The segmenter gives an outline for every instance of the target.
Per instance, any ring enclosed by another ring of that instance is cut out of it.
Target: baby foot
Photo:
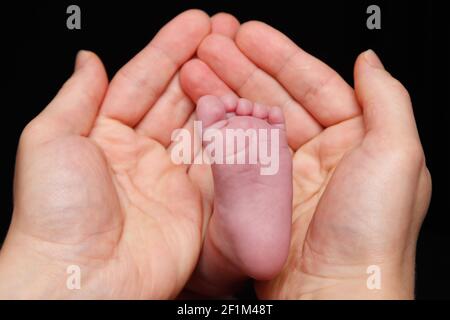
[[[287,142],[283,114],[280,108],[266,106],[230,96],[220,98],[213,96],[204,96],[198,102],[196,111],[199,120],[202,121],[203,137],[207,136],[210,130],[219,130],[223,135],[214,135],[215,139],[223,138],[224,154],[222,163],[217,163],[217,153],[212,168],[214,180],[214,213],[210,220],[200,263],[202,272],[211,274],[202,276],[210,283],[214,282],[214,275],[226,280],[224,264],[233,264],[236,270],[235,275],[241,274],[260,280],[266,280],[275,276],[281,269],[287,257],[289,249],[292,207],[292,158]],[[260,143],[257,147],[273,153],[269,157],[278,160],[277,170],[264,174],[263,170],[268,164],[263,162],[264,152],[256,152],[256,162],[250,163],[250,155],[255,144],[248,140],[239,148],[234,140],[230,141],[227,131],[232,133],[239,129],[244,132],[249,129]],[[231,164],[227,160],[245,152],[245,163]],[[205,142],[205,149],[209,148],[209,142]],[[218,268],[222,272],[217,274]]]

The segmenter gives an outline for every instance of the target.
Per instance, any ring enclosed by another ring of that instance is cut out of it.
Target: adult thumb
[[[408,141],[414,140],[419,142],[419,138],[415,121],[410,97],[407,91],[401,83],[395,79],[386,71],[377,55],[371,49],[359,55],[357,59],[354,72],[355,86],[355,92],[358,100],[363,110],[364,119],[368,135],[393,143],[403,144]]]
[[[81,51],[77,54],[74,73],[64,84],[55,97],[43,111],[34,119],[29,124],[24,130],[24,134],[30,137],[33,142],[43,142],[48,141],[55,137],[60,137],[66,135],[88,135],[94,123],[97,114],[108,86],[108,81],[106,73],[102,63],[98,57],[93,53],[88,51]]]

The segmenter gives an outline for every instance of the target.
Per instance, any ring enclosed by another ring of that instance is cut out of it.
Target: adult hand
[[[418,135],[408,94],[401,84],[387,73],[376,56],[370,50],[358,58],[355,67],[355,80],[356,92],[333,70],[299,48],[281,33],[262,23],[250,22],[241,26],[234,39],[219,35],[209,35],[198,48],[198,59],[188,62],[181,71],[182,86],[194,101],[204,94],[222,95],[234,92],[240,96],[269,105],[280,105],[285,113],[289,143],[293,150],[294,190],[292,237],[290,255],[283,271],[275,280],[255,284],[260,298],[286,298],[290,299],[313,298],[413,298],[415,248],[418,233],[429,203],[431,188],[431,181]],[[369,290],[367,286],[367,268],[373,265],[381,272],[381,290]]]
[[[204,12],[190,10],[180,15],[166,25],[145,48],[118,72],[108,87],[107,75],[99,59],[92,53],[82,52],[78,55],[74,73],[51,103],[24,130],[20,140],[17,157],[13,221],[0,255],[0,297],[16,298],[167,298],[176,296],[183,287],[194,267],[201,247],[202,205],[200,191],[189,175],[187,166],[173,164],[168,150],[172,131],[185,125],[195,107],[180,89],[177,71],[195,52],[200,42],[210,31],[210,19]],[[69,290],[66,285],[70,265],[77,265],[81,271],[81,290]]]

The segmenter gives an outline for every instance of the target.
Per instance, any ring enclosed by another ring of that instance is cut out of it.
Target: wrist
[[[70,275],[65,266],[41,254],[36,250],[26,241],[22,241],[19,237],[9,235],[0,253],[0,299],[65,299],[76,298],[78,290],[71,290],[67,285],[67,280]]]
[[[400,299],[414,299],[414,282],[415,278],[414,269],[414,261],[401,263],[364,265],[347,267],[346,276],[342,277],[328,278],[325,277],[320,279],[311,275],[308,276],[311,283],[317,283],[314,289],[307,290],[298,296],[299,299],[330,300],[349,300],[353,299],[358,300],[366,300],[379,299],[383,300]]]

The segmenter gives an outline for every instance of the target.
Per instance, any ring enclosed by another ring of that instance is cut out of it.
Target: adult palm
[[[381,63],[369,52],[359,58],[355,66],[356,96],[351,87],[334,71],[299,48],[282,34],[268,26],[258,22],[250,22],[241,26],[234,39],[218,35],[209,35],[198,48],[198,60],[191,60],[181,71],[182,86],[194,101],[204,94],[224,94],[234,92],[243,97],[271,105],[281,105],[285,113],[289,143],[293,150],[294,190],[292,238],[290,255],[282,273],[273,281],[257,283],[256,288],[260,297],[269,298],[358,297],[371,296],[388,297],[390,292],[406,297],[412,294],[414,255],[416,239],[430,196],[430,179],[415,125],[408,94],[404,88],[383,69]],[[367,288],[367,268],[371,265],[379,266],[387,280],[383,284],[386,290],[372,291]]]
[[[195,53],[200,42],[210,31],[209,17],[201,11],[191,10],[180,15],[166,25],[156,36],[149,45],[120,70],[109,85],[106,74],[99,59],[93,53],[81,52],[78,56],[74,74],[46,109],[27,126],[21,137],[17,159],[13,221],[0,255],[0,292],[10,297],[14,294],[32,297],[133,298],[165,298],[177,296],[194,268],[201,247],[202,215],[203,206],[199,188],[188,175],[188,166],[176,165],[170,159],[169,148],[172,131],[185,125],[192,113],[193,105],[181,90],[178,79],[178,68]],[[81,290],[69,290],[66,284],[72,265],[78,266],[81,273]],[[16,281],[22,281],[23,289]]]

